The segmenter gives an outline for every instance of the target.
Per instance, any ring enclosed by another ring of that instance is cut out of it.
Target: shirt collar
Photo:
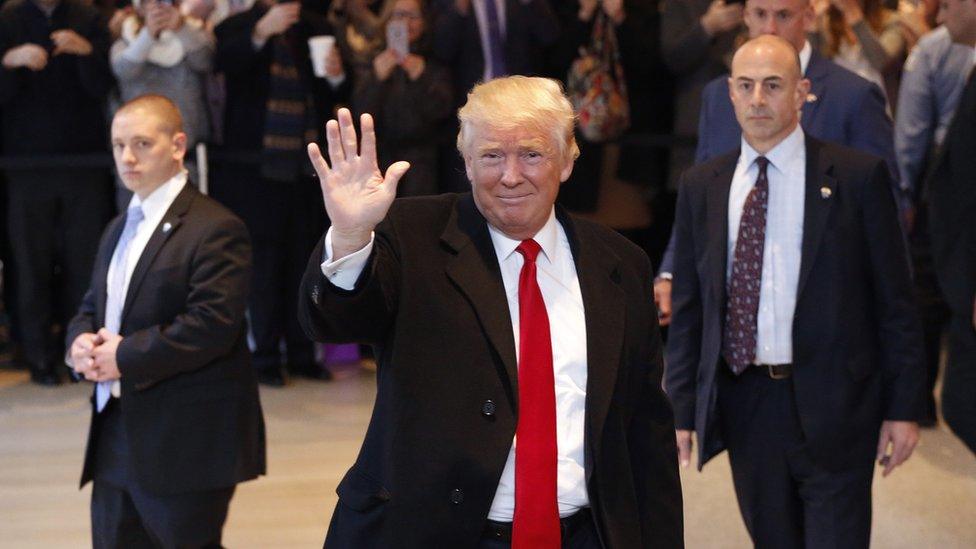
[[[557,221],[555,215],[555,209],[553,208],[545,225],[532,237],[540,246],[550,264],[555,264],[558,247],[558,238]],[[520,240],[512,239],[488,223],[489,232],[498,258],[502,261],[507,260],[520,244]]]
[[[805,41],[803,48],[798,52],[799,59],[801,67],[801,74],[805,75],[812,55],[812,47],[809,41]]]
[[[138,195],[133,194],[129,207],[140,206],[146,219],[157,216],[161,217],[173,202],[178,194],[182,191],[187,181],[187,172],[182,170],[159,187],[143,200]]]
[[[796,158],[804,142],[804,133],[801,126],[797,123],[797,127],[785,138],[764,155],[761,155],[747,143],[744,137],[742,137],[740,159],[748,170],[759,156],[765,156],[771,165],[782,172],[791,161]]]

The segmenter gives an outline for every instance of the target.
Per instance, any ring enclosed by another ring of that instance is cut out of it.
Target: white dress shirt
[[[557,431],[557,496],[560,517],[566,517],[589,505],[585,481],[584,456],[584,437],[587,367],[585,316],[580,286],[568,238],[552,211],[546,225],[533,237],[543,250],[537,258],[537,278],[549,317],[554,369]],[[509,309],[517,357],[519,353],[519,316],[518,283],[524,259],[516,250],[521,241],[511,239],[489,225],[489,231],[499,264]],[[326,237],[322,272],[334,285],[347,290],[352,290],[372,250],[373,240],[363,249],[332,263],[331,228]],[[515,501],[515,448],[518,441],[514,439],[487,519],[508,523],[513,520]]]
[[[807,70],[812,53],[812,47],[809,41],[805,41],[803,48],[798,52],[801,68],[801,74],[805,75]]]
[[[764,155],[769,161],[767,172],[769,188],[759,307],[757,322],[757,345],[755,362],[759,364],[779,364],[792,363],[792,330],[800,266],[804,215],[806,154],[803,130],[798,126],[791,134]],[[735,249],[743,206],[758,177],[758,167],[755,161],[759,154],[742,138],[741,151],[731,184],[728,207],[727,281],[731,276]]]
[[[121,299],[121,303],[125,302],[132,275],[149,240],[175,199],[187,184],[187,175],[186,171],[181,171],[157,189],[143,200],[134,194],[128,207],[140,206],[144,217],[137,227],[135,235],[129,245]],[[111,260],[107,275],[106,284],[108,293],[115,291],[110,282],[113,278],[116,262]],[[120,393],[119,383],[116,379],[111,388],[112,396],[118,397]]]

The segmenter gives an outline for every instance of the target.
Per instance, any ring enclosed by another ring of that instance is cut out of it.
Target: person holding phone
[[[352,96],[354,110],[358,113],[372,112],[379,131],[378,151],[381,166],[385,168],[393,159],[410,161],[412,167],[398,186],[398,196],[417,196],[438,193],[438,152],[437,141],[440,131],[451,115],[453,101],[450,77],[445,68],[429,57],[426,11],[423,0],[395,0],[386,29],[387,47],[373,59],[371,70],[360,76]]]

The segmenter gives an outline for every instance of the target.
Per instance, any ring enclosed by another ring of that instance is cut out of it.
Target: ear
[[[730,76],[727,80],[727,85],[728,93],[730,101],[734,101],[734,82],[732,77]]]
[[[474,177],[473,175],[472,160],[470,156],[466,153],[462,153],[462,157],[464,162],[466,176],[469,182],[473,182]]]
[[[811,86],[810,80],[804,78],[797,82],[797,90],[796,107],[799,111],[801,109],[805,103],[809,93]]]
[[[564,164],[560,172],[560,183],[566,182],[572,173],[575,164],[575,160],[568,154],[566,160],[565,158]]]
[[[174,151],[173,156],[175,160],[183,160],[187,152],[187,138],[186,134],[182,132],[174,133],[172,140]]]

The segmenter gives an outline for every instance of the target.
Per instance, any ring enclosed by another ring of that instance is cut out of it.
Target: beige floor
[[[225,531],[225,544],[232,548],[320,548],[335,500],[335,485],[354,458],[370,412],[374,390],[372,373],[349,369],[340,380],[330,383],[298,382],[284,389],[261,391],[269,434],[269,476],[239,486]],[[24,372],[0,371],[0,548],[76,548],[90,546],[88,526],[88,489],[79,491],[76,484],[88,419],[88,387],[79,384],[50,390],[28,384]],[[922,443],[912,460],[890,478],[875,480],[874,546],[881,548],[976,548],[976,460],[944,427],[924,432]],[[736,510],[726,459],[719,457],[700,474],[690,470],[683,472],[688,547],[749,547]]]

